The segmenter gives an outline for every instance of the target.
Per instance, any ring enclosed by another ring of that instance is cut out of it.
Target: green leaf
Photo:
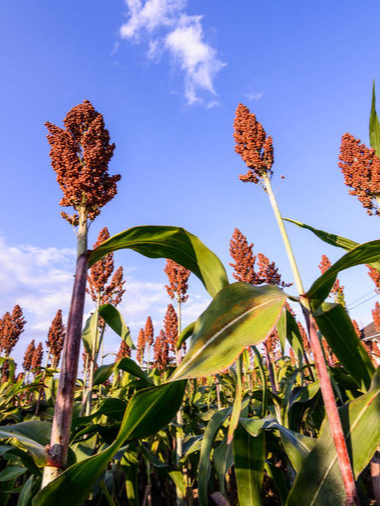
[[[181,404],[185,387],[185,382],[174,382],[138,391],[131,399],[126,410],[117,438],[108,448],[97,454],[73,465],[36,495],[33,501],[33,506],[67,506],[67,496],[70,495],[70,506],[81,506],[96,482],[106,468],[109,462],[121,447],[127,438],[144,438],[156,433],[164,427],[173,419]]]
[[[90,357],[94,357],[96,352],[95,348],[97,339],[96,337],[98,332],[98,313],[96,310],[87,320],[84,329],[82,333],[82,338],[83,344],[87,352]]]
[[[191,271],[200,279],[211,296],[215,296],[224,286],[228,285],[228,278],[223,265],[215,254],[204,245],[197,237],[180,227],[164,226],[138,226],[124,231],[112,237],[91,252],[89,260],[90,266],[107,254],[122,249],[131,249],[149,258],[165,258],[173,260]]]
[[[33,476],[30,476],[24,485],[18,499],[17,506],[29,506],[32,497],[33,485]]]
[[[255,437],[259,435],[264,430],[279,430],[284,448],[293,466],[296,471],[300,470],[305,460],[316,443],[315,439],[302,435],[284,427],[277,422],[272,416],[270,416],[263,418],[241,418],[240,422],[244,427],[248,433]]]
[[[235,397],[228,429],[227,438],[227,442],[229,445],[232,441],[234,433],[239,422],[240,415],[242,407],[242,356],[240,355],[237,361],[236,373],[235,390]]]
[[[282,218],[285,220],[298,226],[309,230],[322,240],[330,245],[344,249],[347,251],[350,251],[361,244],[351,240],[340,236],[322,231],[314,228],[301,222],[292,219]],[[369,264],[375,269],[380,271],[380,262],[376,261]]]
[[[264,474],[264,458],[265,454],[264,450],[265,438],[264,432],[255,437],[253,437],[247,432],[242,424],[239,424],[235,432],[233,442],[233,451],[239,501],[239,506],[262,506],[261,496],[261,492]]]
[[[375,83],[373,82],[372,99],[370,117],[369,128],[369,132],[370,144],[373,149],[375,149],[377,156],[380,156],[380,125],[376,109]]]
[[[51,424],[47,422],[33,420],[9,426],[0,426],[0,438],[15,438],[31,453],[37,465],[41,467],[46,465],[47,456],[46,447],[50,442]]]
[[[335,448],[328,424],[325,419],[322,426],[320,435],[315,446],[301,468],[288,498],[287,506],[344,506],[346,502],[345,492],[338,464]],[[356,479],[373,456],[380,441],[380,367],[373,379],[370,391],[338,409],[353,467]]]
[[[122,338],[131,349],[136,349],[131,337],[130,331],[128,327],[125,323],[123,318],[119,311],[113,306],[110,304],[105,304],[100,307],[99,311],[100,315],[114,332]]]
[[[24,467],[14,466],[8,466],[0,472],[0,482],[4,482],[12,480],[14,480],[25,473],[28,470]]]
[[[339,272],[352,267],[377,261],[380,257],[380,239],[362,244],[351,250],[336,262],[323,274],[316,280],[306,294],[306,296],[311,302],[313,310],[318,309],[321,304],[329,294]]]
[[[78,417],[73,419],[72,424],[73,428],[81,426],[86,425],[92,420],[102,415],[104,415],[118,421],[122,421],[125,411],[127,407],[126,403],[122,400],[117,398],[110,398],[112,397],[104,399],[104,400],[97,411],[92,414],[88,416]]]
[[[100,366],[97,368],[94,374],[93,382],[93,386],[99,385],[105,382],[111,375],[114,371],[116,367],[116,363],[112,363],[114,364],[108,364]]]
[[[279,495],[281,506],[285,505],[286,499],[288,495],[289,490],[285,476],[282,470],[274,465],[271,461],[265,460],[265,469],[268,475],[273,481]]]
[[[202,442],[198,472],[198,483],[199,505],[202,506],[208,506],[209,503],[208,498],[208,483],[211,471],[210,456],[215,438],[222,424],[231,413],[232,409],[230,408],[226,408],[214,413],[206,428]]]
[[[126,357],[117,362],[117,368],[124,371],[129,373],[144,381],[144,383],[148,386],[153,384],[149,377],[147,375],[136,362],[131,359]]]
[[[228,286],[219,292],[205,311],[197,321],[192,335],[190,348],[180,365],[174,372],[170,380],[200,377],[217,373],[225,369],[231,365],[246,346],[257,344],[264,340],[276,325],[287,296],[283,291],[274,286],[255,286],[238,282]]]
[[[220,490],[223,495],[226,495],[225,486],[225,476],[227,472],[233,464],[233,458],[232,445],[227,443],[227,436],[223,440],[214,451],[213,458],[214,465],[218,476],[219,486]]]
[[[188,338],[190,338],[193,333],[196,323],[197,322],[192,322],[182,331],[178,337],[177,343],[176,346],[178,350]]]
[[[366,391],[370,386],[375,369],[361,341],[358,337],[354,328],[351,320],[341,304],[324,303],[313,315],[319,328],[332,350],[346,371],[356,383],[361,391]]]
[[[286,309],[284,309],[277,324],[277,328],[281,345],[283,353],[285,349],[285,342],[287,339],[294,352],[299,366],[302,366],[303,360],[303,343],[301,335],[296,321],[293,315]]]

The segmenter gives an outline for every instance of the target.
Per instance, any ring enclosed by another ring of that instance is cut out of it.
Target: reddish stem
[[[86,288],[86,283],[88,264],[88,253],[79,256],[77,261],[75,278],[67,326],[66,338],[64,344],[60,377],[57,397],[55,408],[51,438],[50,446],[48,451],[50,458],[49,466],[63,469],[66,463],[70,434],[73,406],[74,392],[77,375],[78,363],[80,351],[81,338]]]
[[[347,506],[361,506],[358,498],[356,486],[349,455],[337,406],[325,359],[320,341],[312,318],[309,310],[301,303],[302,310],[306,321],[308,333],[320,384],[322,396],[325,404],[326,412],[334,442],[341,472],[347,497]]]

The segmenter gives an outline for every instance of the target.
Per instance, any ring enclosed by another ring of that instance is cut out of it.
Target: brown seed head
[[[123,358],[130,358],[131,354],[131,349],[128,345],[124,340],[121,340],[121,342],[119,350],[116,357],[116,360],[120,360]]]
[[[340,162],[338,164],[342,171],[345,183],[350,189],[348,194],[357,196],[369,215],[380,215],[380,210],[378,200],[380,196],[380,158],[375,154],[375,150],[367,147],[358,139],[355,139],[351,134],[347,133],[342,136],[341,148],[339,158]]]
[[[188,279],[191,273],[191,271],[185,268],[178,264],[173,260],[167,259],[166,264],[164,271],[167,274],[170,286],[165,285],[169,296],[172,299],[176,298],[177,301],[183,303],[187,301],[188,297],[186,293],[188,289]]]
[[[35,349],[33,355],[31,365],[31,369],[36,371],[40,369],[42,364],[43,354],[43,347],[42,342],[40,342]]]
[[[256,277],[256,284],[266,284],[275,285],[281,288],[289,287],[293,283],[286,283],[281,279],[282,277],[277,268],[275,262],[271,262],[267,257],[260,253],[259,253],[257,257],[258,261],[258,271]]]
[[[153,344],[154,336],[154,330],[152,320],[150,316],[148,316],[145,327],[144,332],[146,343],[149,347],[150,346]]]
[[[101,304],[105,304],[109,303],[116,307],[121,303],[125,290],[123,287],[125,283],[123,279],[123,268],[121,265],[112,276],[110,284],[106,287],[101,299]]]
[[[297,322],[297,323],[300,333],[303,343],[304,350],[308,353],[312,352],[311,351],[311,348],[310,343],[305,330],[303,326],[300,322]]]
[[[114,269],[113,253],[111,253],[98,260],[91,268],[90,273],[87,278],[88,282],[88,290],[94,302],[98,300],[97,299],[105,290],[106,284]],[[99,233],[97,241],[94,243],[93,248],[96,248],[109,239],[110,235],[107,227],[104,227]]]
[[[176,312],[173,306],[169,304],[164,319],[164,332],[171,352],[176,353],[176,345],[178,337],[178,320]]]
[[[114,197],[117,191],[116,184],[120,179],[120,175],[109,176],[108,171],[108,164],[113,155],[115,145],[110,143],[109,131],[105,128],[103,116],[95,110],[90,101],[86,100],[72,108],[67,114],[64,120],[64,129],[49,122],[45,124],[49,132],[48,141],[51,147],[50,154],[52,166],[57,175],[57,180],[63,193],[60,205],[64,207],[72,207],[77,211],[83,208],[91,221],[100,213],[100,209]],[[75,215],[69,218],[66,214],[62,217],[71,221],[76,221]]]
[[[352,321],[354,329],[356,333],[359,338],[360,340],[361,338],[361,333],[360,328],[356,320],[354,318]]]
[[[156,367],[163,369],[168,365],[169,361],[169,344],[164,331],[162,329],[157,337],[156,337],[154,345],[154,358]]]
[[[235,152],[239,154],[248,167],[247,175],[240,175],[239,179],[244,182],[251,182],[257,184],[264,175],[272,176],[272,166],[274,162],[272,137],[266,135],[264,128],[257,120],[255,115],[251,113],[247,107],[239,102],[236,112],[234,123],[234,138],[236,142],[235,148]]]
[[[63,347],[65,336],[65,326],[62,320],[62,311],[59,309],[56,314],[49,329],[48,336],[46,343],[52,359],[52,366],[57,368]]]
[[[230,244],[230,254],[235,263],[228,264],[233,267],[234,271],[233,275],[236,280],[239,281],[251,284],[255,284],[256,276],[254,267],[256,259],[252,252],[253,244],[249,245],[246,237],[242,234],[238,228],[235,228]]]
[[[380,272],[369,265],[366,266],[369,268],[369,272],[368,273],[370,277],[375,284],[376,287],[375,290],[376,293],[380,294]]]
[[[145,344],[145,339],[144,330],[142,329],[141,328],[138,335],[137,346],[137,360],[141,365],[142,363],[144,358]]]
[[[32,361],[35,350],[35,343],[34,338],[29,344],[26,349],[24,356],[23,363],[23,368],[25,372],[27,372],[31,370],[32,366]]]
[[[9,356],[12,350],[18,341],[21,334],[24,330],[24,328],[26,321],[23,317],[22,309],[19,305],[15,305],[11,314],[8,312],[5,313],[0,321],[0,347],[2,352],[4,350],[5,356]]]
[[[375,307],[372,311],[372,316],[375,327],[378,333],[379,332],[380,334],[380,306],[379,302],[376,302]]]

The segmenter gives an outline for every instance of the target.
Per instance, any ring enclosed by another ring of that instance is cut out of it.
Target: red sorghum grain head
[[[256,284],[266,284],[275,285],[281,288],[289,287],[293,283],[286,283],[282,281],[282,277],[277,268],[274,261],[272,262],[264,255],[260,253],[257,255],[258,265],[258,271],[256,275]]]
[[[119,305],[122,300],[123,296],[125,292],[124,286],[125,282],[123,279],[123,267],[120,266],[113,275],[109,284],[106,288],[101,298],[101,304],[107,304],[107,303],[111,304],[115,307]]]
[[[124,340],[122,340],[120,346],[118,353],[117,352],[116,360],[120,360],[123,358],[130,358],[131,354],[131,349],[128,345]]]
[[[43,356],[43,346],[41,341],[36,347],[34,351],[32,359],[31,368],[32,370],[36,370],[36,374],[40,368],[41,368]]]
[[[337,278],[332,288],[330,293],[336,296],[336,301],[340,303],[344,306],[345,306],[344,292],[344,286],[341,286],[339,281]],[[326,255],[322,255],[321,262],[319,265],[319,269],[323,275],[331,266],[332,265],[329,259]]]
[[[152,320],[150,316],[148,316],[145,327],[144,331],[145,339],[147,345],[150,346],[153,344],[154,336],[154,330]]]
[[[165,286],[169,295],[171,299],[177,298],[175,299],[183,304],[189,298],[186,294],[188,287],[188,279],[191,273],[191,271],[185,268],[178,264],[173,260],[167,259],[166,264],[164,271],[167,274],[170,286],[165,285]]]
[[[105,291],[107,282],[112,273],[114,268],[113,253],[110,253],[99,260],[91,267],[90,272],[87,278],[88,282],[88,292],[92,296],[93,301],[97,301],[98,296],[101,296],[104,291]],[[109,239],[110,235],[107,227],[104,227],[100,232],[96,241],[93,246],[93,250]]]
[[[63,347],[65,336],[65,326],[62,320],[62,311],[59,309],[56,314],[49,329],[48,336],[46,343],[51,356],[51,362],[53,367],[57,367],[58,365]]]
[[[35,340],[32,340],[27,347],[25,351],[23,362],[23,368],[25,372],[27,372],[31,370],[33,357],[35,350]]]
[[[156,367],[162,369],[166,368],[169,363],[169,344],[164,331],[162,329],[159,334],[156,338],[154,344],[154,358]]]
[[[169,304],[164,319],[164,332],[171,352],[176,353],[176,345],[178,337],[178,320],[176,312],[173,305]]]
[[[233,267],[234,271],[233,275],[236,280],[239,281],[251,284],[255,284],[256,276],[254,267],[256,258],[253,254],[252,247],[253,249],[253,243],[249,244],[246,238],[237,227],[235,228],[230,243],[230,254],[235,263],[228,264]]]
[[[137,360],[141,365],[142,363],[144,358],[145,344],[145,339],[144,330],[142,329],[141,328],[138,335],[137,346]]]
[[[19,305],[15,305],[11,314],[8,312],[5,313],[0,321],[0,343],[1,351],[4,351],[5,356],[9,356],[12,350],[18,341],[20,336],[24,329],[26,322],[23,316],[22,310]]]
[[[264,128],[257,120],[255,115],[251,113],[247,107],[239,102],[236,112],[234,123],[234,138],[236,142],[235,148],[235,152],[239,154],[248,167],[248,172],[244,175],[240,175],[239,179],[244,182],[259,183],[264,175],[270,177],[272,174],[272,166],[274,162],[272,137],[266,135]]]
[[[113,155],[115,145],[110,143],[109,131],[105,128],[103,116],[95,110],[90,101],[85,100],[82,104],[78,104],[68,112],[63,122],[64,128],[59,127],[49,122],[45,124],[49,132],[48,141],[51,147],[50,154],[52,166],[57,175],[57,180],[63,193],[60,205],[64,207],[72,207],[77,211],[84,210],[88,218],[92,220],[100,213],[100,209],[116,195],[116,183],[121,179],[120,175],[110,176],[108,172],[108,164]],[[63,212],[63,217],[75,225],[78,219],[77,212],[72,217]]]
[[[357,197],[369,215],[380,215],[379,203],[380,193],[380,158],[375,154],[375,150],[367,147],[359,139],[355,139],[351,134],[347,133],[342,136],[341,148],[339,158],[339,165],[344,176],[345,184],[350,188],[349,194]]]
[[[369,265],[366,266],[369,268],[369,272],[368,273],[370,277],[375,284],[375,292],[379,294],[380,294],[380,272]]]

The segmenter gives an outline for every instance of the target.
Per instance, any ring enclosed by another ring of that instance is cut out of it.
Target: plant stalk
[[[327,417],[334,442],[337,454],[340,469],[346,493],[348,506],[360,506],[353,472],[341,422],[333,390],[319,337],[318,337],[311,313],[308,299],[302,295],[305,293],[293,252],[271,184],[269,177],[265,174],[263,178],[265,189],[267,193],[278,224],[293,274],[297,290],[300,297],[301,306],[305,319],[310,342],[320,384],[322,395],[326,410]]]
[[[54,414],[50,445],[47,451],[48,455],[48,464],[44,469],[42,488],[46,486],[60,474],[66,465],[73,408],[74,393],[78,367],[86,290],[88,262],[87,239],[87,215],[82,208],[80,212],[78,234],[78,246],[77,251],[78,255],[71,303],[68,317],[66,337],[64,344],[58,391]]]

